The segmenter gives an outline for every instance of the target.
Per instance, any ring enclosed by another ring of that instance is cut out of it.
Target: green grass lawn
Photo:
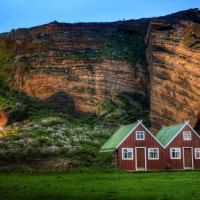
[[[131,173],[119,171],[104,172],[84,171],[78,171],[63,173],[30,173],[26,174],[18,173],[0,173],[0,200],[30,200],[38,199],[42,200],[65,199],[103,199],[125,199],[148,200],[160,199],[163,200],[187,200],[200,199],[200,172],[196,171],[190,172],[162,172],[140,173]]]

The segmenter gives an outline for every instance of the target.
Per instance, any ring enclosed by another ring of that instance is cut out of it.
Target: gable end
[[[130,136],[133,132],[140,124],[139,121],[136,126],[125,136],[127,137],[124,137],[124,138],[116,147],[117,150],[119,146]]]

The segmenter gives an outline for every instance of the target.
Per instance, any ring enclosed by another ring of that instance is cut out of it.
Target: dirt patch
[[[39,172],[44,171],[66,171],[71,169],[77,166],[77,162],[74,160],[70,158],[50,158],[46,159],[39,159],[29,162],[23,162],[17,163],[0,161],[0,171],[41,171]]]

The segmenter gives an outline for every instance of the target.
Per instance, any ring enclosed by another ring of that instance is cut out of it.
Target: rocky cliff
[[[183,122],[185,120],[189,119],[192,126],[195,126],[198,122],[200,118],[200,44],[200,12],[194,9],[192,13],[181,13],[182,18],[179,19],[178,17],[173,20],[167,18],[163,20],[153,21],[150,24],[146,41],[148,47],[147,56],[149,64],[150,80],[151,85],[150,94],[150,117],[152,128],[152,130],[157,131],[162,125],[166,125]]]
[[[9,58],[4,68],[5,73],[11,69],[14,71],[13,75],[14,85],[17,89],[24,92],[30,96],[46,101],[52,107],[62,110],[69,110],[87,112],[98,112],[98,104],[106,100],[118,101],[118,97],[126,99],[129,103],[135,106],[140,107],[148,105],[148,86],[149,78],[145,56],[145,49],[144,38],[149,21],[132,21],[111,23],[84,23],[72,24],[53,22],[49,24],[31,28],[14,30],[7,34],[1,36],[1,44],[4,49],[3,53],[7,52]]]
[[[58,110],[68,111],[94,112],[98,113],[98,105],[107,100],[112,100],[118,103],[122,100],[134,106],[143,108],[150,106],[150,118],[152,126],[152,130],[156,131],[160,126],[183,121],[185,119],[190,119],[194,127],[197,124],[200,117],[200,111],[199,107],[200,97],[200,75],[199,71],[200,55],[200,13],[198,9],[192,9],[163,17],[137,20],[121,21],[110,23],[82,23],[72,24],[53,22],[48,24],[27,29],[20,29],[14,30],[9,33],[1,34],[0,39],[0,66],[1,76],[7,83],[31,96],[47,102],[48,105]]]

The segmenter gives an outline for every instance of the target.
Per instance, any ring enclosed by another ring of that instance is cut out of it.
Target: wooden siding
[[[149,170],[160,170],[164,168],[164,163],[165,165],[164,158],[164,153],[165,153],[162,146],[156,141],[154,137],[149,134],[143,127],[143,126],[139,124],[138,126],[118,148],[117,152],[118,156],[118,164],[119,168],[132,171],[136,170],[136,147],[146,147],[146,169]],[[133,148],[133,160],[122,160],[122,148]],[[149,160],[148,157],[148,148],[158,148],[159,150],[159,160]],[[144,131],[145,135],[145,140],[136,140],[136,132],[138,131]]]
[[[185,126],[185,127],[178,135],[169,145],[164,151],[165,151],[166,160],[165,164],[167,168],[168,167],[172,169],[182,169],[184,168],[183,163],[183,158],[184,160],[183,153],[183,147],[192,147],[193,159],[193,168],[196,169],[200,169],[200,159],[195,159],[194,149],[196,148],[200,148],[200,138],[191,130],[189,126]],[[172,147],[177,148],[181,148],[181,159],[170,159],[170,148],[174,148]],[[183,138],[183,131],[191,131],[192,135],[192,137],[190,141],[184,141]]]

